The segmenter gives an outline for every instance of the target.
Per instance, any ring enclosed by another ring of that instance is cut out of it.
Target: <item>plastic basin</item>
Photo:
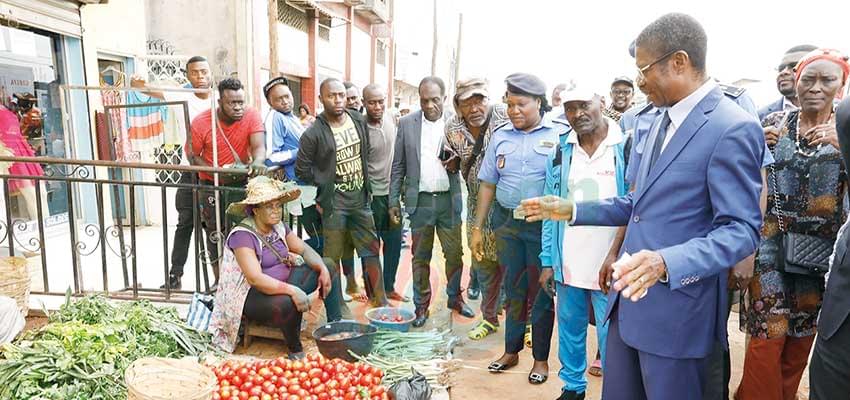
[[[409,331],[411,323],[415,318],[415,314],[411,311],[405,309],[392,307],[381,307],[368,310],[365,314],[366,318],[370,321],[370,324],[380,329],[405,332]],[[380,319],[383,316],[393,319],[399,315],[403,318],[401,322],[388,321],[384,321]]]
[[[327,358],[337,358],[352,362],[358,361],[349,353],[349,350],[360,356],[366,356],[372,351],[374,334],[378,329],[372,326],[351,321],[339,321],[327,324],[315,329],[312,335],[321,354]],[[354,337],[336,340],[332,340],[331,336],[340,333],[353,333]]]

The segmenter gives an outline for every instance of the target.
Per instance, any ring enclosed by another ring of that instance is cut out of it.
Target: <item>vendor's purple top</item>
[[[234,250],[241,247],[252,248],[259,256],[261,252],[260,263],[263,273],[281,281],[286,282],[290,274],[290,268],[287,264],[281,263],[277,256],[266,246],[262,246],[259,239],[249,232],[240,230],[232,234],[228,240],[228,247]],[[283,258],[288,257],[288,249],[284,240],[273,230],[272,234],[264,238],[280,253]],[[285,235],[290,234],[290,230],[287,226]]]

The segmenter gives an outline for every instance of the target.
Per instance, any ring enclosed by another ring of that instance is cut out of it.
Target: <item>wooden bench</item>
[[[243,346],[247,348],[250,346],[254,338],[257,337],[285,341],[283,334],[279,328],[265,325],[255,321],[246,320],[243,341]],[[315,308],[318,298],[318,291],[317,291],[310,295],[309,294],[310,302]]]

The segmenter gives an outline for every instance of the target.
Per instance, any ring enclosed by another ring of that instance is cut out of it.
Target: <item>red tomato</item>
[[[249,374],[249,370],[247,368],[243,367],[237,371],[237,376],[244,381],[244,380],[248,378]]]
[[[329,379],[331,380],[326,380],[325,383],[329,390],[330,389],[335,389],[339,387],[339,382],[335,379]]]
[[[259,385],[261,386],[265,381],[265,380],[262,376],[258,375],[254,375],[251,379],[252,379],[252,381],[255,385]]]
[[[370,374],[376,377],[383,377],[383,371],[379,368],[373,366],[371,367],[370,368]]]
[[[347,391],[351,386],[351,381],[348,379],[350,378],[344,378],[338,382],[340,382],[339,388],[343,391]]]
[[[287,387],[289,393],[292,394],[296,394],[301,390],[301,386],[298,384],[292,384]]]
[[[318,378],[322,376],[323,371],[319,368],[313,368],[308,372],[308,376],[311,378]]]
[[[359,385],[366,387],[371,387],[372,385],[372,379],[371,375],[365,374],[360,377],[359,381]]]
[[[241,385],[240,388],[243,391],[249,391],[255,386],[253,382],[251,381],[247,381]]]
[[[357,396],[355,392],[346,392],[344,396],[344,400],[356,400],[357,398]]]
[[[222,379],[224,380],[219,380],[219,383],[220,387],[226,387],[230,386],[230,382],[226,379]]]
[[[231,377],[230,381],[233,386],[241,386],[243,383],[243,379],[241,378],[238,375],[236,376]]]
[[[275,385],[272,384],[267,382],[267,383],[263,385],[262,390],[264,393],[269,394],[275,393],[277,389]]]
[[[300,399],[297,395],[293,394],[289,396],[288,395],[287,400],[300,400]]]
[[[263,392],[262,388],[258,386],[253,386],[248,392],[252,397],[255,396],[259,397],[260,396],[264,393]]]
[[[249,400],[259,400],[261,399],[257,396],[252,396],[247,399]]]
[[[295,361],[292,363],[292,367],[291,369],[295,371],[300,371],[304,368],[304,364],[300,361]]]
[[[272,400],[272,396],[268,394],[264,394],[261,396],[261,400]]]
[[[266,367],[263,367],[258,370],[258,375],[266,379],[272,376],[273,375],[270,369]]]
[[[327,382],[330,378],[330,374],[327,374],[329,373],[323,371],[320,377],[320,378],[322,382]]]
[[[214,400],[220,400],[221,398],[220,394],[218,392],[214,392],[212,398]]]
[[[241,400],[246,400],[250,397],[248,392],[244,391],[240,391],[238,395],[238,398]]]
[[[273,374],[279,377],[280,376],[284,373],[284,369],[279,366],[276,365],[270,368]]]

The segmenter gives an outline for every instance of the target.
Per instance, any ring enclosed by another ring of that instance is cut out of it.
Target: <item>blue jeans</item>
[[[562,389],[579,393],[585,391],[587,384],[585,373],[587,366],[586,344],[588,320],[588,304],[585,296],[590,295],[596,323],[598,347],[604,371],[608,325],[607,321],[603,324],[605,312],[607,308],[607,296],[600,290],[589,290],[556,283],[556,295],[559,343],[558,356],[562,366],[558,374],[564,385]]]
[[[497,253],[500,265],[505,271],[504,281],[507,305],[505,337],[505,353],[518,354],[524,346],[525,325],[529,319],[529,310],[531,311],[532,339],[533,344],[532,349],[533,356],[536,361],[548,361],[554,322],[554,303],[552,298],[539,288],[541,237],[541,222],[530,223],[512,218],[512,211],[494,203],[495,211],[491,217],[497,242]]]

